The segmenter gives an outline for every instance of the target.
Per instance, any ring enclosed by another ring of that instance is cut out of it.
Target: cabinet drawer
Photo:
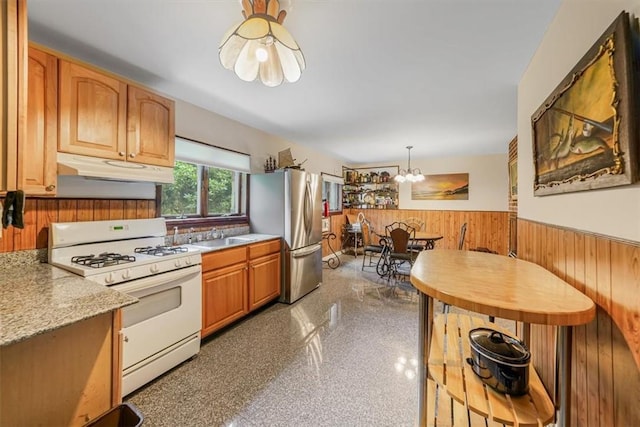
[[[238,263],[246,262],[247,258],[247,251],[246,246],[245,246],[207,253],[202,255],[202,268],[203,272],[228,266]]]
[[[266,255],[273,253],[279,252],[281,246],[280,239],[275,240],[270,240],[270,241],[253,244],[249,246],[249,258],[254,259]]]

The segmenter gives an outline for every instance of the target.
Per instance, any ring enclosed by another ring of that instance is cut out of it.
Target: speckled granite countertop
[[[0,346],[9,345],[70,324],[135,303],[137,299],[48,264],[34,262],[14,253],[0,255]]]
[[[220,239],[196,242],[186,245],[194,247],[200,250],[202,254],[209,252],[227,249],[233,247],[257,243],[268,240],[277,239],[281,237],[277,235],[250,233],[252,234],[235,235]]]

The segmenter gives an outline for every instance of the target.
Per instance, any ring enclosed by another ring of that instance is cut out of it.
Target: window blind
[[[205,166],[231,170],[246,173],[250,173],[250,156],[246,154],[236,152],[212,146],[207,144],[176,137],[175,142],[175,154],[176,160],[197,164]]]

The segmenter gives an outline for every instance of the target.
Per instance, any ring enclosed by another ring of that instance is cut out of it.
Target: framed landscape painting
[[[469,173],[456,173],[454,174],[447,174],[425,175],[425,180],[417,183],[412,183],[411,190],[412,200],[468,200],[469,196]]]
[[[638,167],[637,84],[634,66],[634,54],[629,15],[623,11],[541,106],[532,116],[534,173],[534,192],[536,196],[579,191],[630,184],[637,180]]]

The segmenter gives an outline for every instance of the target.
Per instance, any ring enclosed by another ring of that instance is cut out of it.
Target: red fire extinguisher
[[[328,217],[329,215],[329,204],[327,200],[325,199],[323,199],[323,217]]]

